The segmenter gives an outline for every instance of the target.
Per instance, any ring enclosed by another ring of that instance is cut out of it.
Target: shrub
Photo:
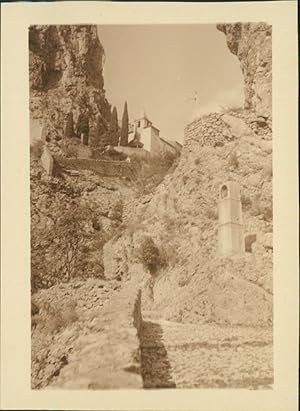
[[[52,224],[45,227],[39,228],[32,225],[31,236],[31,279],[32,291],[42,288],[47,288],[58,282],[64,281],[65,282],[78,275],[82,275],[85,271],[87,264],[87,246],[90,244],[91,238],[87,228],[92,218],[90,210],[86,207],[74,204],[72,207],[66,210],[61,210],[51,218]]]
[[[268,165],[268,164],[264,166],[263,171],[263,177],[268,180],[270,180],[272,178],[273,174],[272,165]]]
[[[41,155],[42,155],[44,146],[44,142],[41,140],[35,140],[30,146],[30,154],[31,158],[36,160],[40,159]]]
[[[255,216],[262,215],[264,220],[269,222],[272,221],[273,217],[273,212],[272,205],[269,204],[264,201],[263,202],[258,194],[255,197],[251,210],[251,215]]]
[[[196,158],[194,162],[196,164],[194,165],[199,165],[201,161],[200,158]]]
[[[75,146],[71,145],[65,145],[63,148],[64,153],[65,153],[68,158],[77,158],[78,156],[78,152]]]
[[[231,104],[233,105],[221,106],[221,112],[224,113],[230,113],[228,112],[237,113],[241,113],[243,111],[243,107],[239,106],[235,104]]]
[[[241,203],[243,207],[245,210],[250,208],[252,204],[251,198],[243,194],[241,196]]]
[[[185,185],[186,184],[188,180],[188,176],[184,175],[182,178],[183,184]]]
[[[218,219],[218,211],[217,213],[216,209],[212,208],[206,208],[206,212],[205,213],[208,218],[214,220]]]
[[[273,211],[272,206],[267,206],[263,208],[262,213],[265,221],[272,221],[273,217]]]
[[[76,301],[72,299],[62,306],[55,306],[52,304],[46,303],[43,308],[47,315],[47,321],[41,325],[43,329],[46,333],[52,334],[57,332],[61,329],[64,328],[78,320],[78,315],[76,311]],[[38,318],[36,320],[36,325],[40,322]]]
[[[234,168],[238,168],[239,164],[238,157],[236,152],[233,152],[229,157],[229,166],[233,167]]]
[[[98,148],[92,147],[91,150],[91,159],[98,159],[102,157],[104,153],[104,149],[102,148]]]
[[[170,152],[164,152],[161,157],[161,159],[163,162],[167,167],[171,167],[173,163],[178,157],[178,155],[176,155]]]
[[[161,266],[162,262],[160,252],[158,248],[151,237],[148,236],[143,239],[139,249],[139,257],[145,269],[146,268],[152,274],[154,274],[158,269]]]
[[[74,137],[75,133],[74,128],[74,123],[73,114],[71,110],[67,115],[65,130],[65,135],[67,138],[71,138]]]
[[[109,213],[109,218],[113,219],[120,220],[122,219],[123,211],[123,202],[120,200],[119,199],[112,207],[112,208]]]
[[[177,223],[175,219],[171,217],[167,214],[165,214],[164,217],[164,223],[165,229],[168,233],[169,232],[175,229],[177,225]]]

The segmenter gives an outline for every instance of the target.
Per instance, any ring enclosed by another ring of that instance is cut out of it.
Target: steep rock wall
[[[237,23],[235,24],[218,24],[216,27],[226,35],[227,44],[230,51],[237,56],[240,62],[244,78],[245,108],[255,110],[257,114],[267,117],[271,117],[272,103],[272,27],[265,23]]]
[[[96,117],[99,113],[103,120],[103,131],[107,126],[110,114],[110,106],[105,97],[104,83],[102,73],[104,61],[104,50],[98,38],[96,26],[88,25],[47,25],[43,26],[30,26],[29,31],[29,65],[30,87],[30,107],[31,119],[42,126],[44,131],[48,133],[54,141],[63,138],[67,115],[72,109],[75,122],[81,108],[88,108],[90,121],[91,135],[94,133],[96,125]]]

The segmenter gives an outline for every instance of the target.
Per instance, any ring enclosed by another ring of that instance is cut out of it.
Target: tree
[[[95,128],[94,137],[92,143],[93,148],[98,148],[103,149],[106,145],[110,144],[106,121],[104,119],[101,113],[98,113],[97,117],[96,118],[96,124]]]
[[[82,276],[86,269],[89,250],[89,244],[91,240],[91,235],[89,232],[89,227],[92,217],[92,213],[89,207],[74,203],[69,209],[61,210],[56,210],[56,213],[47,214],[53,223],[49,225],[39,227],[35,226],[31,226],[31,280],[32,290],[37,290],[41,288],[46,288],[58,282],[67,281],[76,276]]]
[[[109,140],[111,141],[109,143],[113,146],[117,146],[119,142],[119,132],[118,119],[117,110],[115,106],[114,105],[111,115],[109,132],[110,136]]]
[[[75,134],[74,129],[74,125],[73,114],[71,110],[67,115],[66,121],[65,132],[65,136],[69,138],[73,138]]]
[[[127,102],[125,101],[123,114],[122,119],[121,131],[120,136],[120,145],[122,146],[126,146],[128,143],[128,132],[129,120],[128,115]]]

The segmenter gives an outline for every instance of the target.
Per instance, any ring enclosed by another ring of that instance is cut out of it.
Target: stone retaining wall
[[[138,157],[142,159],[147,159],[151,158],[151,153],[148,151],[142,148],[127,147],[121,146],[116,146],[118,147],[114,147],[114,150],[118,152],[123,153],[129,156],[131,156],[133,155]]]
[[[272,140],[272,120],[259,116],[253,111],[243,111],[239,110],[233,111],[228,110],[226,113],[210,113],[194,120],[186,126],[184,131],[185,137],[185,148],[187,149],[195,142],[201,146],[206,146],[221,147],[228,143],[234,141],[238,142],[241,137],[258,137],[257,142],[264,140]]]
[[[203,116],[197,119],[190,123],[186,126],[184,131],[185,137],[185,143],[188,143],[194,139],[202,146],[222,146],[235,138],[233,136],[229,126],[223,121],[221,114],[217,113],[211,113],[211,114]]]
[[[132,179],[136,177],[137,171],[135,167],[131,164],[124,161],[107,161],[103,160],[83,159],[77,159],[58,157],[54,157],[59,164],[59,165],[68,169],[81,170],[89,170],[94,172],[101,176],[106,177],[127,177]]]
[[[68,357],[68,364],[63,367],[59,375],[51,385],[53,387],[68,389],[98,389],[121,388],[142,388],[140,343],[139,336],[142,322],[141,309],[141,292],[137,281],[129,281],[120,292],[116,292],[106,306],[99,313],[99,317],[94,319],[92,328],[88,334],[80,336],[72,354]]]

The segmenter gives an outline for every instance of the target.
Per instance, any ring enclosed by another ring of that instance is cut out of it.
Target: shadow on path
[[[141,355],[142,375],[144,388],[176,388],[175,382],[173,381],[171,373],[171,367],[168,358],[167,352],[162,340],[163,332],[161,326],[155,322],[145,321],[142,326],[141,341]]]

